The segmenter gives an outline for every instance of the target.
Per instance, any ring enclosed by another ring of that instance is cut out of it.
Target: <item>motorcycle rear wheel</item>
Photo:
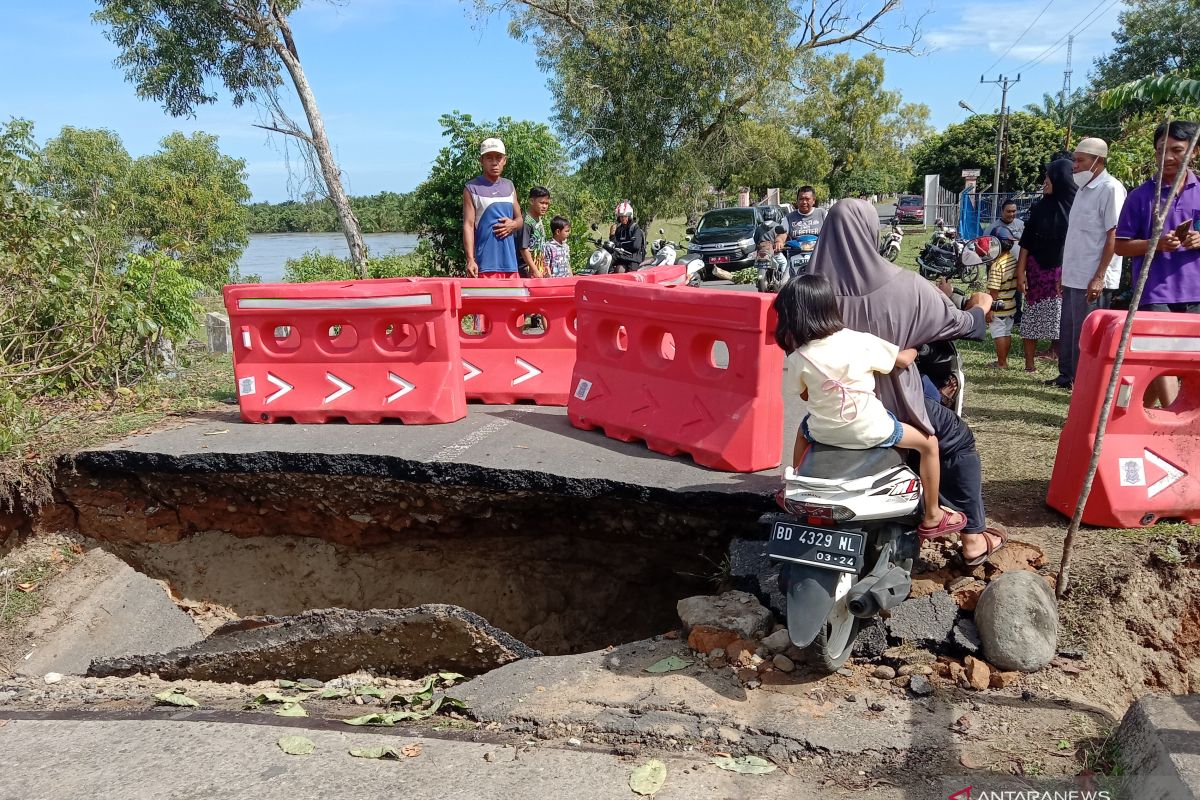
[[[899,254],[899,248],[891,247],[887,249],[884,255],[886,259],[890,262],[895,262]]]
[[[850,613],[846,601],[845,594],[836,601],[817,637],[804,650],[807,660],[821,669],[831,673],[841,669],[850,656],[861,627],[862,620]]]

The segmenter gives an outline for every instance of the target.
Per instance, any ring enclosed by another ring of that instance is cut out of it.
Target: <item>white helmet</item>
[[[631,204],[628,200],[624,200],[617,204],[615,211],[615,215],[618,219],[623,216],[634,217],[634,210]]]

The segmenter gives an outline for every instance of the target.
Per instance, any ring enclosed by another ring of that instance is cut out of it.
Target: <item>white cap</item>
[[[480,156],[494,152],[502,154],[506,154],[505,144],[498,138],[488,138],[483,141],[480,148]]]
[[[1108,145],[1104,140],[1094,137],[1082,138],[1076,146],[1074,152],[1093,155],[1099,157],[1108,158]]]

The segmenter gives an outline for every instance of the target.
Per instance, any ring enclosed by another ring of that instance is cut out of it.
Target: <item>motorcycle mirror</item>
[[[664,229],[660,227],[658,231],[658,232],[660,235],[661,236],[665,235],[665,231]]]
[[[596,231],[598,230],[598,226],[596,223],[592,223],[590,227],[591,231]]]
[[[695,233],[695,229],[693,226],[689,226],[685,229],[685,233],[689,235],[694,235]]]

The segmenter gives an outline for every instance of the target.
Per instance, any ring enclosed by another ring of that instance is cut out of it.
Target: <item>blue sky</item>
[[[292,18],[297,43],[351,194],[411,190],[424,176],[442,143],[437,118],[454,108],[486,120],[503,115],[549,122],[554,101],[536,64],[533,47],[510,39],[503,18],[478,19],[472,3],[442,0],[349,0],[339,5],[311,0]],[[289,197],[288,167],[277,138],[251,126],[259,118],[253,107],[234,108],[226,102],[200,108],[194,118],[171,118],[155,102],[139,100],[113,61],[117,50],[89,20],[96,4],[83,0],[0,0],[0,119],[20,117],[32,120],[42,141],[66,125],[114,130],[134,157],[156,150],[158,141],[173,130],[202,130],[219,136],[222,150],[245,160],[254,199],[278,201]],[[1073,4],[1063,0],[944,3],[909,0],[890,18],[888,29],[920,20],[923,55],[886,54],[888,87],[902,92],[906,101],[927,103],[937,128],[965,119],[960,98],[982,114],[998,107],[999,88],[978,83],[983,71],[989,79],[1021,72],[1021,82],[1010,91],[1009,104],[1014,110],[1060,89],[1066,56],[1065,33],[1078,29],[1074,50],[1074,85],[1083,83],[1094,57],[1110,49],[1121,0]]]

